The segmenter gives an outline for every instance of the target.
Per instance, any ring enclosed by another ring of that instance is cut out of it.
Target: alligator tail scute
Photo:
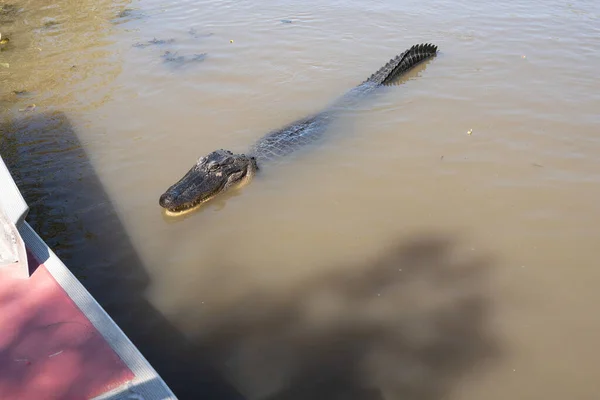
[[[378,85],[387,85],[397,78],[423,61],[435,56],[437,53],[437,46],[432,44],[427,43],[412,46],[412,47],[391,60],[385,65],[372,75],[365,81],[363,83],[369,82]]]

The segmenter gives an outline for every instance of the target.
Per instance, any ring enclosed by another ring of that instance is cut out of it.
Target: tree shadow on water
[[[475,256],[476,252],[459,253],[453,239],[441,235],[425,235],[407,243],[395,244],[369,261],[321,269],[305,279],[294,278],[289,287],[255,290],[235,301],[235,306],[224,306],[213,311],[209,322],[203,321],[194,339],[210,350],[210,359],[223,368],[244,395],[250,400],[351,399],[358,400],[401,399],[430,400],[446,398],[463,378],[474,374],[500,355],[500,346],[489,325],[491,304],[486,293],[486,280],[492,261],[488,256]],[[230,268],[220,265],[224,287],[218,289],[227,292],[227,276],[231,277]],[[182,310],[189,319],[190,310]]]
[[[179,398],[184,399],[213,398],[226,399],[241,399],[240,394],[206,362],[203,350],[188,340],[146,299],[145,292],[150,283],[147,273],[67,116],[63,112],[32,113],[13,118],[5,117],[0,123],[0,152],[30,208],[27,221],[58,255],[139,349]]]

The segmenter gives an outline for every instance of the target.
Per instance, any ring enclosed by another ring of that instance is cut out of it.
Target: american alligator
[[[269,161],[286,155],[322,137],[323,133],[338,111],[354,104],[379,87],[388,85],[421,62],[433,57],[437,54],[437,46],[430,44],[419,44],[412,47],[391,60],[366,80],[346,93],[323,111],[296,121],[264,136],[255,143],[247,154],[235,154],[228,150],[220,149],[199,158],[193,167],[177,182],[170,187],[160,196],[159,203],[165,210],[168,215],[176,215],[191,211],[200,205],[233,187],[239,187],[248,183],[256,174],[259,168]]]

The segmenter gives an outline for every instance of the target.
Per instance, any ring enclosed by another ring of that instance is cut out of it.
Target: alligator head
[[[176,183],[167,189],[165,193],[160,196],[159,205],[165,209],[167,214],[176,215],[190,211],[199,205],[232,188],[248,183],[253,177],[258,169],[255,158],[242,154],[235,154],[223,149],[212,152],[204,157],[199,158],[195,165]]]

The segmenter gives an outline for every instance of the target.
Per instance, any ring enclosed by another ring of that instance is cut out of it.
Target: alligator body
[[[200,205],[233,187],[238,187],[249,182],[260,168],[270,161],[287,155],[321,138],[323,134],[338,112],[356,103],[375,91],[379,87],[388,85],[421,62],[434,57],[437,53],[437,46],[430,44],[419,44],[412,47],[391,60],[366,80],[343,95],[323,111],[296,121],[280,129],[269,133],[258,140],[246,154],[235,154],[227,150],[218,150],[198,159],[196,163],[179,181],[167,189],[160,197],[159,204],[166,210],[167,214],[174,215],[191,211]]]

